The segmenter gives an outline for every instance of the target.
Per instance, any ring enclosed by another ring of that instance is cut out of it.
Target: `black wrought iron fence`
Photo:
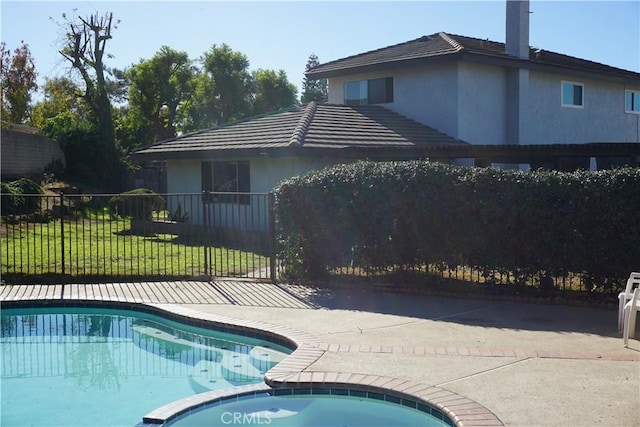
[[[274,235],[272,220],[273,195],[249,193],[239,195],[228,193],[188,194],[144,194],[97,194],[21,195],[18,201],[3,209],[0,246],[3,276],[37,276],[42,275],[144,277],[192,277],[203,276],[275,279]],[[2,194],[3,204],[11,196]]]

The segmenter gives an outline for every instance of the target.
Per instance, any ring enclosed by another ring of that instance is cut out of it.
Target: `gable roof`
[[[619,81],[632,81],[639,83],[640,73],[629,71],[590,61],[540,49],[530,48],[528,61],[508,55],[505,50],[505,44],[492,41],[440,32],[408,41],[321,64],[306,73],[309,78],[319,79],[340,75],[372,71],[446,60],[461,60],[490,63],[508,67],[518,67],[551,71],[553,70],[571,73],[596,75],[601,78]]]
[[[352,154],[381,155],[411,153],[421,149],[468,144],[378,105],[353,106],[310,103],[300,107],[294,107],[268,114],[164,140],[137,150],[133,153],[137,158],[152,159],[199,158],[217,156],[297,155],[302,156],[325,154],[347,155]]]

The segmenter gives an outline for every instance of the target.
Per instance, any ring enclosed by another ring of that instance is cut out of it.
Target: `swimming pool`
[[[284,388],[229,396],[187,412],[167,421],[162,427],[186,427],[224,425],[256,425],[322,427],[386,427],[390,426],[401,427],[416,426],[435,427],[452,426],[453,422],[444,414],[435,408],[415,401],[384,393],[340,388],[305,388],[299,389]]]
[[[293,351],[283,345],[256,337],[236,335],[229,330],[218,332],[188,325],[149,313],[128,310],[66,307],[29,308],[2,308],[1,319],[2,390],[0,423],[4,426],[23,425],[87,426],[136,425],[144,415],[155,408],[196,393],[227,388],[238,385],[261,383],[265,372]]]

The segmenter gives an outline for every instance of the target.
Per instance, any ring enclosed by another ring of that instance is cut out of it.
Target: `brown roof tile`
[[[308,72],[308,76],[314,78],[323,78],[350,72],[356,72],[388,66],[398,66],[417,61],[427,61],[435,58],[444,59],[452,59],[461,54],[478,55],[490,59],[522,62],[522,60],[507,55],[505,51],[505,44],[492,41],[440,32],[405,42],[321,64]],[[554,67],[560,67],[569,70],[596,73],[607,76],[630,79],[640,79],[640,73],[633,72],[586,60],[544,50],[530,48],[529,66]]]
[[[318,104],[312,102],[301,107],[295,107],[268,115],[254,118],[181,136],[153,144],[135,151],[134,155],[147,158],[196,157],[200,157],[204,153],[243,150],[250,156],[252,150],[276,149],[285,152],[289,149],[327,149],[406,148],[448,146],[466,144],[434,129],[380,106],[352,106],[325,104]]]

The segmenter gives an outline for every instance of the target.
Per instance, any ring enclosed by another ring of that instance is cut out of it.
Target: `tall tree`
[[[192,79],[194,75],[193,68],[186,52],[178,51],[163,45],[160,50],[150,59],[135,65],[126,73],[130,82],[129,93],[129,103],[132,111],[138,111],[151,125],[156,140],[162,140],[176,136],[176,122],[177,110],[190,94]]]
[[[254,90],[254,114],[260,114],[294,105],[297,101],[296,97],[297,89],[293,84],[288,81],[286,74],[284,70],[277,71],[260,69],[253,72]]]
[[[127,159],[121,149],[116,144],[110,96],[110,90],[115,87],[109,79],[109,70],[104,61],[108,56],[106,52],[107,43],[112,37],[112,29],[118,28],[113,24],[113,13],[101,14],[97,12],[87,18],[79,17],[73,20],[69,19],[63,14],[67,28],[64,43],[59,52],[80,76],[83,86],[82,97],[92,114],[93,130],[96,137],[87,139],[85,147],[76,144],[80,139],[74,139],[74,149],[85,149],[87,153],[87,162],[91,162],[86,169],[106,188],[114,190],[119,189],[123,186],[127,163]],[[59,126],[65,127],[68,121],[60,121]]]
[[[22,45],[14,50],[12,55],[4,42],[0,43],[1,57],[1,64],[0,68],[1,76],[1,86],[2,90],[1,111],[3,120],[18,124],[23,123],[27,117],[30,105],[32,93],[38,88],[37,81],[37,74],[34,61],[31,55],[28,45],[22,41]]]
[[[328,99],[328,84],[326,79],[312,79],[307,76],[306,73],[320,64],[317,56],[313,52],[307,61],[305,69],[305,75],[303,81],[301,99],[301,103],[307,103],[311,101],[315,101],[321,103],[326,103]]]
[[[107,77],[107,68],[104,62],[107,42],[112,38],[113,18],[113,13],[108,13],[101,15],[97,12],[87,18],[79,17],[75,20],[68,20],[69,32],[66,33],[66,40],[60,52],[70,63],[73,69],[79,73],[84,84],[84,91],[83,98],[94,114],[94,118],[97,130],[102,140],[106,144],[114,146],[115,142],[111,104],[109,96]]]
[[[214,85],[214,94],[217,106],[217,125],[233,121],[248,115],[251,111],[252,83],[251,75],[248,69],[249,62],[246,56],[240,52],[233,51],[228,45],[224,44],[218,46],[214,44],[209,51],[205,53],[202,59],[204,67],[204,71],[212,77]]]

